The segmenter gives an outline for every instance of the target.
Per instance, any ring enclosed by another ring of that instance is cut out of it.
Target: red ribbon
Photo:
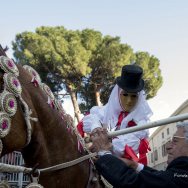
[[[140,142],[138,150],[139,150],[139,159],[133,149],[130,146],[126,145],[124,151],[124,158],[126,158],[130,160],[133,160],[137,162],[141,163],[145,165],[147,165],[147,156],[146,154],[148,153],[148,149],[149,151],[152,149],[150,149],[148,140],[144,138],[145,139],[141,139]]]
[[[130,113],[122,111],[121,111],[119,115],[117,124],[115,125],[118,127],[122,126],[121,125],[122,120]]]
[[[133,147],[131,147],[127,145],[125,145],[124,154],[124,158],[126,158],[130,160],[133,160],[137,162],[138,161],[138,157],[137,156],[132,148]]]
[[[80,121],[77,126],[77,129],[81,136],[84,137],[83,125],[83,121]]]
[[[144,138],[145,139],[140,140],[140,144],[138,150],[139,148],[139,163],[141,163],[145,165],[147,165],[147,155],[145,154],[149,153],[147,152],[152,150],[150,149],[148,140]]]
[[[138,125],[132,120],[128,122],[127,127],[132,127]]]

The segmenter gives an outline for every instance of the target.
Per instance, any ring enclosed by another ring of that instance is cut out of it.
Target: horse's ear
[[[3,48],[0,44],[0,56],[7,56],[5,52],[9,49],[8,48],[7,45],[3,50]]]

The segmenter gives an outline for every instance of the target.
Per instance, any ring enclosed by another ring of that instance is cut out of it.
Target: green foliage
[[[145,90],[147,95],[147,99],[154,97],[157,93],[158,89],[162,86],[163,80],[161,75],[161,71],[159,68],[159,66],[160,64],[158,59],[152,55],[153,56],[148,55],[150,54],[146,52],[138,52],[134,55],[136,55],[136,64],[140,65],[143,69],[144,73],[143,76],[144,81],[145,79]]]
[[[159,68],[159,60],[155,57],[146,52],[140,52],[134,53],[132,48],[129,45],[121,43],[120,37],[104,36],[98,31],[90,29],[85,29],[81,31],[75,30],[77,31],[68,30],[63,27],[46,27],[42,26],[42,27],[37,28],[35,32],[24,32],[16,35],[15,41],[13,43],[14,57],[18,63],[31,65],[38,71],[41,76],[43,81],[47,83],[55,93],[63,88],[70,92],[78,93],[83,102],[80,106],[83,111],[90,109],[92,106],[96,105],[96,96],[97,91],[100,95],[100,100],[104,105],[108,100],[111,90],[115,84],[116,77],[121,75],[121,70],[122,66],[129,64],[134,61],[144,69],[145,89],[147,94],[147,98],[153,98],[162,84],[162,79],[161,72]]]
[[[51,86],[53,91],[57,91],[61,89],[60,85],[64,84],[65,86],[69,85],[72,89],[77,90],[80,86],[82,77],[86,76],[91,70],[88,65],[89,59],[91,55],[91,49],[86,49],[83,43],[82,34],[78,31],[69,31],[62,27],[41,27],[37,28],[35,33],[29,32],[25,32],[17,35],[15,42],[13,42],[14,55],[18,63],[25,64],[30,64],[41,74],[43,79]],[[84,37],[87,37],[87,34],[83,34]],[[91,47],[94,48],[95,44]],[[57,84],[59,85],[57,88]]]
[[[134,59],[134,55],[133,51],[131,47],[125,44],[121,44],[120,39],[119,37],[104,36],[99,44],[96,49],[93,53],[91,58],[89,64],[92,70],[90,75],[88,75],[88,78],[81,91],[81,96],[86,103],[85,105],[86,109],[84,110],[88,110],[91,107],[95,105],[96,105],[95,92],[99,92],[101,96],[101,101],[104,105],[107,101],[109,96],[116,77],[121,74],[121,70],[122,66],[128,64]],[[84,105],[82,103],[82,109]]]

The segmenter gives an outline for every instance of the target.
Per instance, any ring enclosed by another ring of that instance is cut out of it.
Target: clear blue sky
[[[129,0],[95,0],[91,1],[87,0],[52,0],[31,0],[33,1],[19,0],[13,1],[7,0],[1,1],[0,38],[1,45],[8,45],[11,49],[11,41],[13,41],[17,33],[25,31],[34,31],[36,27],[45,26],[58,26],[62,25],[68,29],[79,30],[86,28],[91,28],[100,31],[105,35],[120,36],[123,43],[128,43],[135,51],[146,51],[160,59],[160,66],[164,79],[164,83],[162,87],[155,98],[149,101],[154,113],[153,120],[169,117],[188,97],[188,24],[188,0]],[[12,56],[12,51],[9,49],[9,56]]]

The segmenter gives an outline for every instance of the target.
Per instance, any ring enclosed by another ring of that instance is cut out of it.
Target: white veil
[[[109,99],[107,104],[105,105],[104,116],[102,123],[107,125],[112,129],[114,129],[116,126],[120,112],[123,111],[122,107],[120,106],[118,90],[119,88],[120,87],[116,84],[112,91]],[[132,120],[134,120],[135,123],[137,123],[141,120],[145,120],[147,122],[152,115],[153,114],[151,109],[148,104],[146,100],[145,92],[143,90],[139,92],[138,102],[132,112],[129,113],[123,120],[121,124],[120,129],[123,129],[127,127],[127,123]]]

